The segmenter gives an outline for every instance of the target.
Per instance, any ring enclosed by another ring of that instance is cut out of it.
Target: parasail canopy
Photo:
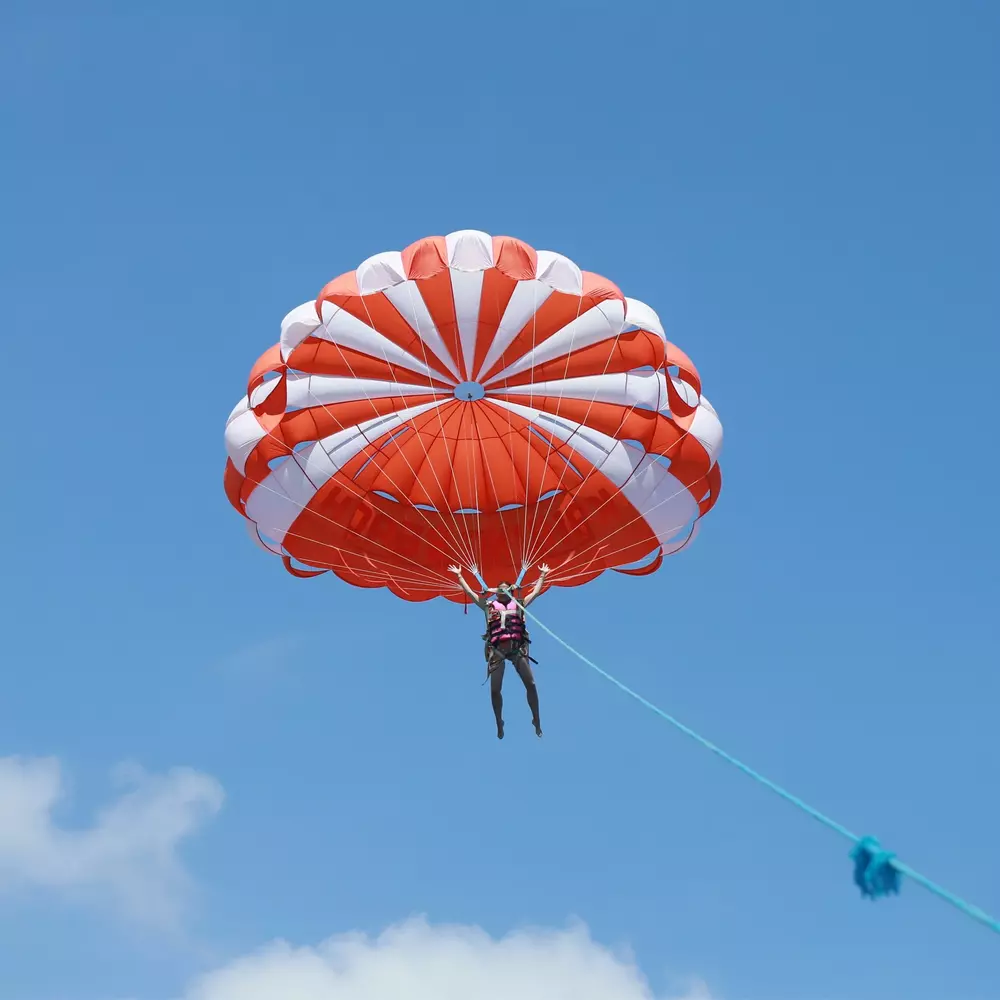
[[[280,342],[262,355],[252,369],[246,394],[227,420],[225,490],[258,543],[281,557],[288,571],[304,577],[329,571],[355,587],[385,587],[406,600],[465,599],[447,567],[455,563],[476,571],[492,585],[502,580],[531,584],[541,563],[552,566],[545,586],[583,584],[609,569],[643,576],[690,542],[698,522],[720,495],[722,427],[691,360],[668,340],[653,308],[624,296],[617,286],[554,252],[537,250],[513,238],[464,230],[371,257],[284,317]]]

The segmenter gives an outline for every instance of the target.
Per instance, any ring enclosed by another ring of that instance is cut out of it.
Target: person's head
[[[498,595],[509,597],[512,589],[510,584],[506,582],[501,582],[496,589]]]

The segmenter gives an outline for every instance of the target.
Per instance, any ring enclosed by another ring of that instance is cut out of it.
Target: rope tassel
[[[850,856],[854,863],[854,880],[864,898],[875,899],[892,894],[900,894],[900,873],[894,865],[895,855],[884,850],[877,839],[867,835],[858,841],[852,851]]]

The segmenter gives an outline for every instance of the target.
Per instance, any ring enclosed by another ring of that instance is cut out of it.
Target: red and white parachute
[[[386,587],[403,599],[464,598],[447,566],[475,568],[488,582],[532,580],[535,566],[552,566],[546,585],[582,585],[608,569],[638,575],[650,573],[692,539],[696,524],[720,495],[722,427],[690,359],[667,340],[655,311],[557,253],[536,250],[516,239],[465,230],[371,257],[284,318],[280,342],[261,356],[226,427],[226,493],[261,545],[280,556],[290,572],[303,577],[329,571],[356,587]]]

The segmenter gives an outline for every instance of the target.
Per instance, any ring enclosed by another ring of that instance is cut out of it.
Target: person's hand
[[[542,563],[539,568],[540,574],[543,579],[550,571],[550,567],[546,564]]]
[[[462,570],[459,566],[455,565],[448,566],[448,571],[453,574],[457,576],[462,576]]]

